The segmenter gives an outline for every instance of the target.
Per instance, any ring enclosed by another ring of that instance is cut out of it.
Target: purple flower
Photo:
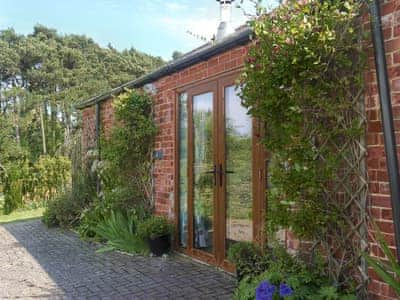
[[[262,281],[256,289],[256,300],[272,300],[277,287],[269,282],[270,281]]]
[[[293,289],[291,288],[287,285],[283,283],[281,283],[279,289],[279,293],[281,297],[285,297],[293,295]]]

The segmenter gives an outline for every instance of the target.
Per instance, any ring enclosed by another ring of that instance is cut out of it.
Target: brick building
[[[265,199],[266,179],[266,153],[259,143],[260,133],[259,124],[247,116],[234,90],[235,80],[238,76],[245,60],[251,32],[248,28],[242,28],[229,35],[186,54],[178,59],[143,77],[80,104],[78,108],[82,110],[83,120],[83,147],[88,149],[96,146],[96,117],[103,128],[109,128],[113,120],[112,99],[126,88],[145,88],[155,96],[155,120],[160,130],[155,142],[154,195],[156,212],[168,216],[176,221],[179,234],[179,251],[227,269],[232,268],[225,258],[227,248],[234,241],[260,241]],[[365,106],[368,123],[366,130],[369,210],[391,247],[395,248],[393,221],[380,111],[373,51],[369,51],[369,67],[365,73],[366,85]],[[400,2],[396,0],[381,1],[381,9],[387,62],[391,87],[392,105],[397,139],[400,140]],[[369,292],[373,299],[395,299],[393,292],[372,271]],[[371,253],[379,257],[381,253],[371,238],[370,243]],[[238,173],[242,178],[237,180]]]

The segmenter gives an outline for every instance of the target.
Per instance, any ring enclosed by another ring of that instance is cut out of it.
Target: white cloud
[[[217,1],[213,0],[201,0],[197,1],[183,0],[158,0],[144,1],[136,0],[138,4],[135,7],[134,14],[140,16],[146,15],[151,16],[151,20],[148,25],[162,33],[165,39],[172,40],[176,43],[177,50],[187,52],[205,43],[202,37],[209,41],[216,33],[219,22],[219,5]],[[233,5],[232,22],[233,27],[236,28],[246,23],[249,18],[241,9]],[[255,10],[251,1],[245,0],[244,5],[246,11],[254,14]],[[277,0],[264,0],[270,2]],[[238,0],[234,3],[241,3]]]
[[[160,28],[166,28],[170,34],[185,41],[186,42],[197,46],[201,40],[192,35],[204,37],[209,40],[211,39],[216,32],[219,22],[219,7],[215,0],[206,6],[195,6],[190,8],[186,5],[176,1],[169,1],[168,4],[163,4],[167,10],[168,8],[173,12],[169,13],[167,17],[165,13],[155,20]],[[232,22],[234,28],[241,26],[249,19],[244,15],[242,10],[235,7],[233,9]],[[193,35],[189,34],[188,31],[192,33]]]
[[[218,24],[218,21],[214,19],[201,18],[197,18],[187,17],[183,18],[163,17],[158,20],[163,28],[167,28],[169,32],[174,33],[174,35],[180,35],[184,33],[188,36],[187,32],[189,31],[195,34],[206,37],[206,38],[210,39],[215,32]]]

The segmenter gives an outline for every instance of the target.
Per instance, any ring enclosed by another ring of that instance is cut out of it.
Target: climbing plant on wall
[[[313,249],[319,249],[328,258],[328,273],[339,286],[352,286],[354,277],[359,289],[363,286],[362,274],[353,274],[360,262],[361,241],[364,237],[364,217],[366,185],[363,163],[365,152],[362,142],[365,119],[363,111],[363,73],[365,62],[362,46],[362,35],[360,23],[361,5],[356,0],[310,1],[289,1],[269,14],[263,14],[252,23],[255,36],[241,80],[244,85],[242,91],[243,104],[249,108],[250,114],[264,122],[266,127],[264,142],[270,154],[269,171],[271,178],[268,200],[267,229],[272,232],[282,228],[289,229],[299,238],[313,242]]]
[[[151,198],[151,180],[152,152],[154,148],[154,141],[157,130],[153,117],[153,100],[151,96],[140,90],[129,90],[116,98],[113,104],[115,111],[115,118],[117,122],[113,126],[109,135],[105,134],[102,139],[101,152],[101,157],[107,166],[101,176],[104,182],[106,189],[114,189],[115,187],[130,186],[130,191],[135,194],[130,196],[137,199],[137,201],[142,200],[151,206],[149,202]]]

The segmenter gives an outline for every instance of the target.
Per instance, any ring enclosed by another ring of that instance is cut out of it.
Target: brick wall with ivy
[[[155,144],[155,150],[163,150],[163,158],[156,161],[154,167],[154,193],[156,212],[173,217],[174,207],[174,163],[175,140],[174,111],[177,88],[241,67],[246,57],[247,47],[238,47],[210,59],[192,66],[186,69],[160,79],[155,84],[157,88],[157,93],[155,97],[155,119],[160,129]],[[369,193],[368,197],[370,212],[392,249],[395,249],[393,224],[390,194],[384,146],[374,61],[374,57],[372,45],[368,46],[368,67],[365,73],[366,90],[365,101],[367,120],[366,142],[368,151],[367,160]],[[392,103],[397,142],[400,141],[400,2],[396,0],[390,1],[381,1],[381,8],[387,60],[391,89]],[[83,149],[89,149],[95,145],[95,111],[94,106],[83,109]],[[370,295],[375,299],[396,299],[395,294],[370,270],[371,281],[369,287]],[[113,123],[112,98],[101,103],[102,128],[106,130]],[[371,253],[378,257],[384,257],[374,239],[370,236],[370,243]],[[292,235],[287,234],[288,246],[297,247],[298,243]],[[369,26],[368,15],[365,26]],[[400,145],[397,151],[400,157]]]

